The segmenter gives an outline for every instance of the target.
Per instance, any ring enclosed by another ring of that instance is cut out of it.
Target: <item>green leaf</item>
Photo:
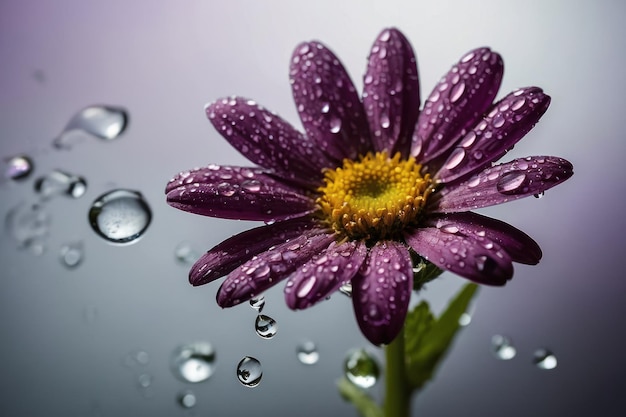
[[[460,328],[459,319],[466,311],[478,287],[475,283],[465,284],[465,286],[450,303],[445,311],[436,320],[433,316],[427,303],[423,301],[408,314],[405,324],[405,348],[407,379],[413,389],[419,389],[432,378],[438,365],[450,348],[455,336]]]
[[[379,406],[370,395],[352,383],[344,377],[337,382],[338,388],[340,393],[345,400],[351,402],[363,417],[383,417],[382,409]]]

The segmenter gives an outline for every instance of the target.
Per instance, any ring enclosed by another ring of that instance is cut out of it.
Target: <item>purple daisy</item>
[[[306,135],[253,101],[240,97],[224,98],[206,107],[208,118],[228,142],[259,167],[210,166],[180,173],[167,184],[167,202],[178,209],[213,217],[259,221],[267,223],[227,239],[204,254],[191,269],[189,277],[192,285],[201,285],[227,275],[217,294],[217,304],[226,308],[249,300],[286,278],[285,294],[288,307],[301,310],[314,304],[351,282],[353,307],[362,333],[375,345],[391,342],[403,327],[413,286],[414,256],[481,284],[502,285],[513,276],[513,262],[535,264],[541,259],[541,249],[527,234],[505,223],[469,211],[540,193],[568,179],[574,173],[571,163],[559,157],[535,156],[492,165],[534,126],[549,106],[550,97],[537,87],[520,88],[494,103],[504,70],[500,55],[486,47],[470,51],[438,82],[421,110],[417,66],[411,45],[399,30],[391,28],[381,32],[371,49],[361,99],[343,65],[327,47],[316,41],[299,44],[291,58],[290,79],[294,98]]]

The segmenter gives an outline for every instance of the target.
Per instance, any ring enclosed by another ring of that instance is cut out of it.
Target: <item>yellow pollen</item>
[[[429,194],[433,192],[434,186],[429,174],[424,175],[420,174],[421,166],[412,158],[403,161],[397,152],[391,159],[386,152],[367,153],[360,161],[344,160],[342,167],[326,171],[323,185],[317,190],[322,194],[316,201],[320,208],[323,216],[335,230],[351,239],[382,239],[398,237],[400,231],[417,220]]]

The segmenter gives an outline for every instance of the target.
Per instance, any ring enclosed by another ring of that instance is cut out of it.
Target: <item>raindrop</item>
[[[91,106],[83,109],[75,115],[70,120],[59,137],[55,139],[53,143],[54,147],[62,149],[71,147],[71,144],[66,133],[74,131],[82,131],[104,140],[111,140],[115,139],[124,132],[128,124],[128,113],[123,108],[103,105]]]
[[[196,397],[194,393],[190,391],[186,391],[179,393],[177,397],[177,401],[180,406],[186,409],[194,408],[197,402],[197,401]]]
[[[342,124],[341,119],[340,119],[336,117],[332,117],[330,121],[330,132],[333,133],[337,133],[341,130],[341,126]]]
[[[151,211],[148,205],[139,192],[125,189],[117,189],[106,193],[97,198],[93,203],[88,214],[89,221],[93,229],[98,235],[111,242],[121,244],[134,242],[141,237],[149,225],[152,217]]]
[[[271,339],[276,335],[277,331],[277,325],[276,321],[272,318],[268,316],[263,314],[259,314],[256,318],[255,323],[255,329],[257,334],[261,337],[267,339]]]
[[[344,371],[348,380],[357,386],[366,389],[372,387],[378,380],[380,373],[379,366],[375,358],[368,353],[365,349],[355,349],[348,352],[347,356],[344,363]]]
[[[87,184],[85,179],[59,170],[54,170],[46,175],[38,178],[35,182],[34,185],[35,190],[42,198],[47,199],[57,195],[64,194],[74,198],[79,198],[86,192]]]
[[[62,264],[68,268],[72,269],[76,267],[82,263],[84,255],[83,241],[77,241],[75,242],[70,242],[63,245],[60,250],[60,259]]]
[[[179,347],[173,352],[171,363],[171,370],[176,377],[185,382],[193,383],[197,383],[205,381],[211,377],[215,370],[216,353],[211,344],[207,342],[196,342]]]
[[[240,381],[242,385],[249,387],[256,387],[260,383],[263,374],[260,362],[254,357],[246,356],[238,363],[236,371],[238,380]]]
[[[534,357],[533,362],[537,367],[537,368],[545,370],[549,370],[553,369],[557,367],[557,358],[550,350],[541,348],[542,349],[537,349],[534,353]]]
[[[512,194],[516,193],[525,181],[526,177],[525,173],[521,171],[511,171],[503,174],[498,180],[496,187],[499,192],[505,194]]]
[[[256,310],[260,313],[263,309],[265,305],[265,299],[263,295],[260,295],[260,296],[252,298],[249,302],[251,307],[252,308]]]
[[[50,225],[50,216],[48,212],[44,211],[42,206],[37,204],[27,204],[21,203],[8,211],[5,220],[5,228],[9,236],[17,243],[20,248],[29,248],[36,254],[42,254],[45,248],[42,239],[47,236]]]
[[[176,261],[184,265],[190,265],[194,263],[200,256],[197,250],[196,250],[187,242],[181,242],[175,247],[174,254]]]
[[[307,340],[299,344],[296,349],[296,354],[299,361],[303,364],[308,365],[312,365],[318,362],[319,358],[319,353],[316,346],[314,342]]]
[[[497,359],[504,360],[508,360],[513,359],[516,355],[516,349],[513,345],[511,340],[505,336],[499,335],[494,335],[491,340],[491,344],[492,350]]]
[[[30,157],[23,155],[19,155],[4,160],[6,165],[4,174],[6,178],[13,180],[20,180],[28,177],[32,173],[34,166],[32,159]]]

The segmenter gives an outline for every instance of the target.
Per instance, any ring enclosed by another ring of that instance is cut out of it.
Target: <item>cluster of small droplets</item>
[[[343,166],[326,172],[325,185],[319,188],[321,195],[316,201],[329,222],[335,230],[351,238],[386,238],[394,235],[416,219],[425,203],[427,197],[433,190],[429,175],[422,176],[420,172],[421,166],[412,158],[402,161],[397,153],[392,159],[384,152],[374,154],[369,153],[359,161],[344,160]]]

